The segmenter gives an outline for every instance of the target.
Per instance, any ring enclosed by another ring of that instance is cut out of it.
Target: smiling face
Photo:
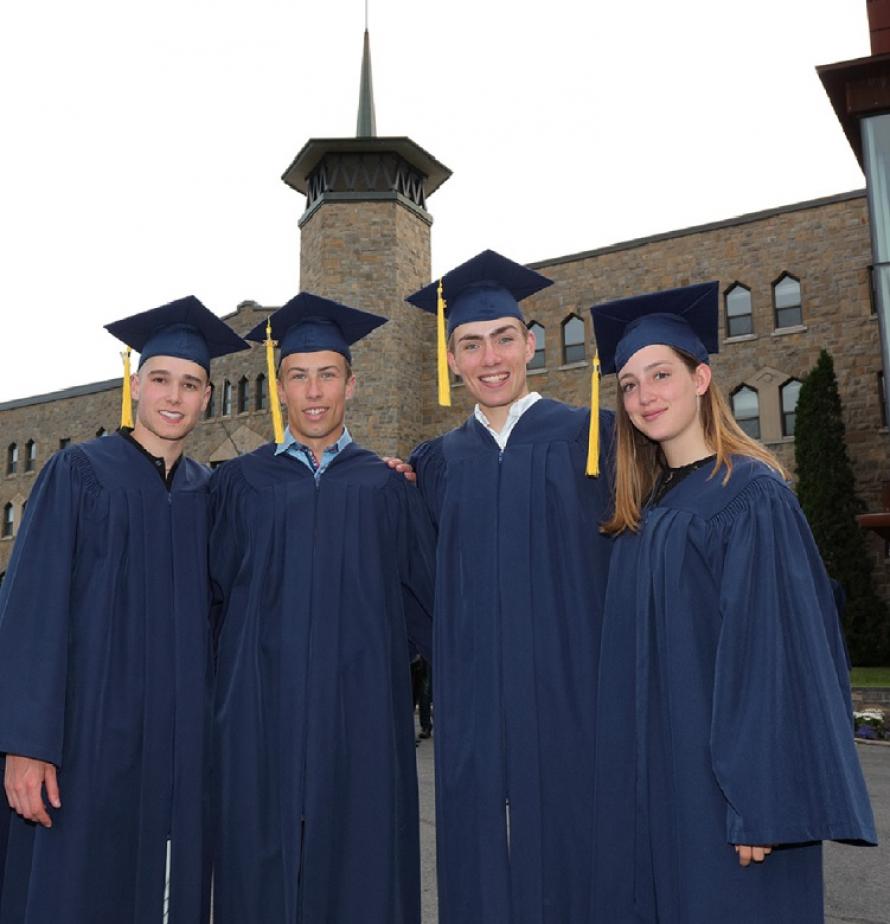
[[[346,401],[354,395],[355,381],[349,370],[344,356],[333,350],[307,353],[295,353],[284,357],[279,372],[278,388],[280,400],[286,405],[289,430],[297,440],[311,448],[317,457],[341,436],[344,425]]]
[[[519,319],[506,317],[490,321],[471,322],[458,326],[452,334],[448,356],[449,365],[454,373],[460,375],[469,391],[495,427],[503,426],[510,404],[528,393],[526,367],[535,350],[534,336]]]
[[[705,441],[699,410],[699,399],[708,389],[711,379],[711,368],[706,364],[699,364],[693,371],[673,349],[664,345],[654,344],[639,349],[618,372],[618,382],[624,408],[634,426],[649,439],[660,444],[669,466],[676,467],[706,456],[710,451]]]
[[[133,435],[147,450],[158,456],[166,456],[171,450],[171,445],[181,442],[194,428],[201,418],[210,396],[210,388],[206,371],[197,363],[176,357],[154,356],[145,361],[138,372],[131,377],[132,394],[137,403]]]

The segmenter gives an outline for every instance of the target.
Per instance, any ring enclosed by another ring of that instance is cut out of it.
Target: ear
[[[346,382],[345,396],[347,400],[352,399],[354,395],[356,387],[356,379],[353,374]]]
[[[212,392],[212,386],[209,381],[205,384],[203,400],[201,410],[202,408],[202,414],[207,408]]]
[[[458,376],[460,373],[454,353],[449,350],[446,354],[447,361],[449,368],[454,375]]]
[[[693,380],[695,384],[696,395],[701,396],[705,394],[709,387],[712,380],[712,371],[710,365],[702,363],[693,371]]]
[[[535,335],[531,329],[526,329],[526,364],[532,359],[536,351],[536,339]]]
[[[138,402],[140,394],[141,380],[138,372],[130,374],[130,386],[132,399]]]

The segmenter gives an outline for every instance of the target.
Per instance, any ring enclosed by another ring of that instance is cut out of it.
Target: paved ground
[[[858,749],[872,799],[881,846],[877,848],[857,848],[827,843],[825,850],[826,903],[826,924],[890,924],[890,746],[860,745]],[[431,739],[422,741],[417,750],[420,792],[422,887],[423,924],[437,924],[437,912],[435,882],[435,839],[433,745]]]

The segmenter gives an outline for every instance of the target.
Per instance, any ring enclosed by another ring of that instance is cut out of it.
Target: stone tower
[[[346,417],[355,438],[380,454],[405,454],[422,433],[422,393],[433,351],[433,319],[403,302],[405,296],[430,281],[430,227],[433,221],[425,206],[428,198],[452,173],[408,137],[377,137],[372,85],[369,37],[365,29],[356,138],[309,139],[281,178],[306,198],[306,208],[299,222],[301,230],[300,272],[302,289],[389,317],[390,322],[374,332],[353,351],[358,390]]]

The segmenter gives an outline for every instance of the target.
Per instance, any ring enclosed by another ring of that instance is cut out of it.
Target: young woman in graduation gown
[[[604,371],[617,371],[616,505],[603,530],[617,537],[611,563],[603,629],[598,696],[592,922],[812,924],[823,920],[822,840],[875,843],[874,824],[852,736],[848,673],[832,589],[806,521],[775,457],[739,429],[712,379],[707,353],[717,351],[717,283],[629,299],[593,310]]]

